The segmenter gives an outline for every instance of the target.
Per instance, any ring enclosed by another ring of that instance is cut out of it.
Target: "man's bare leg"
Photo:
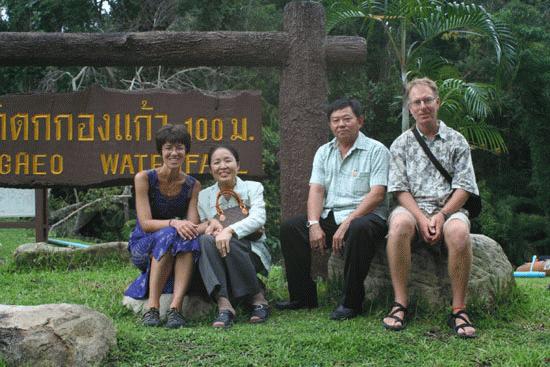
[[[394,300],[405,307],[408,307],[408,291],[407,287],[409,274],[411,265],[411,242],[415,232],[415,221],[411,214],[406,213],[397,213],[392,216],[388,234],[387,247],[387,255],[394,294]],[[400,322],[391,317],[385,317],[383,322],[390,326],[399,326]],[[402,319],[405,317],[403,310],[393,314],[397,317]]]
[[[462,221],[457,219],[452,219],[444,225],[444,237],[446,245],[448,249],[448,271],[451,282],[452,294],[452,306],[454,311],[461,309],[465,309],[467,288],[469,279],[472,262],[472,249],[468,225]],[[472,327],[466,327],[458,330],[458,334],[473,335],[476,330]],[[464,324],[463,320],[456,318],[456,326]],[[467,316],[462,316],[469,320]]]

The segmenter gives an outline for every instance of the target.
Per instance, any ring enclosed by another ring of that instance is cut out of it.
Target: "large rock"
[[[19,267],[52,267],[75,268],[92,265],[111,260],[128,262],[130,258],[127,248],[127,242],[113,242],[91,245],[87,248],[61,247],[42,242],[30,243],[19,246],[14,252],[15,264]]]
[[[207,298],[206,300],[203,296],[191,294],[184,297],[182,305],[182,313],[185,318],[190,319],[197,319],[207,315],[213,311],[215,304]],[[139,300],[124,296],[122,304],[140,316],[146,309],[147,300]],[[165,319],[167,311],[169,310],[169,306],[172,300],[172,294],[162,294],[160,300],[160,306],[159,311],[161,319]]]
[[[66,304],[48,304],[37,306],[22,306],[0,305],[0,353],[7,364],[14,366],[86,366],[99,364],[109,351],[112,346],[116,345],[116,332],[111,320],[104,315],[85,306]]]
[[[485,235],[472,234],[473,262],[468,288],[468,304],[482,304],[492,309],[499,300],[506,296],[514,285],[513,268],[499,244]],[[409,279],[409,292],[411,301],[419,305],[425,305],[435,310],[449,305],[451,300],[451,289],[447,269],[447,255],[425,248],[414,249],[412,256],[411,273]],[[388,304],[393,301],[393,293],[386,255],[385,246],[381,245],[377,247],[377,251],[364,284],[366,293],[365,301]],[[339,280],[343,271],[344,261],[342,257],[333,254],[329,260],[329,278]]]

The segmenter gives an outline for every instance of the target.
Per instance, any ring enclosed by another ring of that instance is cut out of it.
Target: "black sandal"
[[[226,310],[220,310],[218,315],[217,318],[213,321],[212,326],[215,328],[222,328],[226,329],[231,327],[233,325],[233,321],[235,317],[235,316],[230,310],[224,309]],[[217,323],[221,323],[223,325],[216,325]]]
[[[393,302],[391,311],[386,317],[394,318],[393,319],[400,323],[401,324],[395,325],[397,324],[390,325],[383,321],[382,320],[383,325],[387,330],[398,331],[403,330],[406,326],[405,322],[405,318],[407,314],[407,307],[406,307],[401,304],[397,302]],[[398,312],[403,312],[404,314],[403,318],[401,318],[395,315]]]
[[[266,321],[268,319],[269,315],[269,306],[266,304],[260,304],[258,305],[253,305],[253,309],[250,316],[250,323],[262,323]]]
[[[462,309],[455,313],[451,312],[448,318],[447,323],[451,329],[455,332],[456,335],[462,338],[467,339],[476,338],[477,336],[474,330],[474,334],[459,333],[459,330],[468,327],[474,328],[473,324],[469,321],[463,315],[469,317],[464,309]],[[457,325],[456,320],[457,318],[465,322],[463,324]]]

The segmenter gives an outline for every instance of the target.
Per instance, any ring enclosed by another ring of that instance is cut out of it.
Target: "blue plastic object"
[[[48,239],[48,243],[60,246],[71,247],[82,248],[86,248],[90,247],[89,245],[73,242],[62,240],[50,238]]]
[[[547,273],[543,272],[533,271],[533,267],[535,263],[537,257],[535,254],[532,259],[530,270],[529,272],[514,272],[514,277],[523,277],[536,278],[545,277]]]

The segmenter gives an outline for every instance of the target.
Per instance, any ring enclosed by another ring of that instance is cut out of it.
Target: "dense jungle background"
[[[550,143],[550,2],[543,0],[521,1],[476,1],[475,6],[482,6],[501,31],[503,50],[501,60],[495,55],[495,41],[479,32],[443,31],[426,40],[426,30],[418,24],[434,24],[434,13],[445,11],[442,1],[395,1],[369,2],[324,0],[328,17],[327,30],[334,35],[361,35],[368,40],[368,59],[363,67],[333,67],[329,72],[329,99],[345,95],[357,97],[365,106],[365,133],[389,146],[401,131],[401,103],[403,70],[408,77],[425,75],[440,81],[442,87],[468,87],[445,112],[443,119],[462,131],[472,144],[474,164],[484,206],[481,216],[474,221],[472,230],[493,238],[502,245],[512,263],[519,264],[534,254],[550,255]],[[282,14],[286,0],[228,0],[208,1],[186,0],[0,0],[0,32],[121,32],[140,31],[271,31],[282,30]],[[234,89],[257,89],[262,91],[263,115],[263,159],[266,178],[262,181],[266,189],[269,244],[275,258],[280,259],[278,236],[280,215],[279,200],[279,170],[277,158],[279,144],[278,121],[279,70],[273,68],[205,67],[182,69],[165,67],[116,68],[70,67],[2,67],[0,71],[0,94],[75,91],[95,83],[106,87],[133,90],[150,88],[195,89],[207,92]],[[126,240],[132,227],[132,204],[119,199],[130,191],[124,187],[78,189],[66,187],[52,189],[50,195],[50,220],[58,234],[75,234],[100,241]],[[422,51],[406,55],[411,57],[404,63],[395,52],[394,36],[406,29],[410,50],[422,45]],[[373,6],[387,16],[370,17],[352,11],[359,6]],[[476,92],[481,104],[469,106],[468,90]],[[62,221],[70,212],[85,207],[70,221]],[[319,129],[326,129],[329,138],[327,123],[319,120]]]

